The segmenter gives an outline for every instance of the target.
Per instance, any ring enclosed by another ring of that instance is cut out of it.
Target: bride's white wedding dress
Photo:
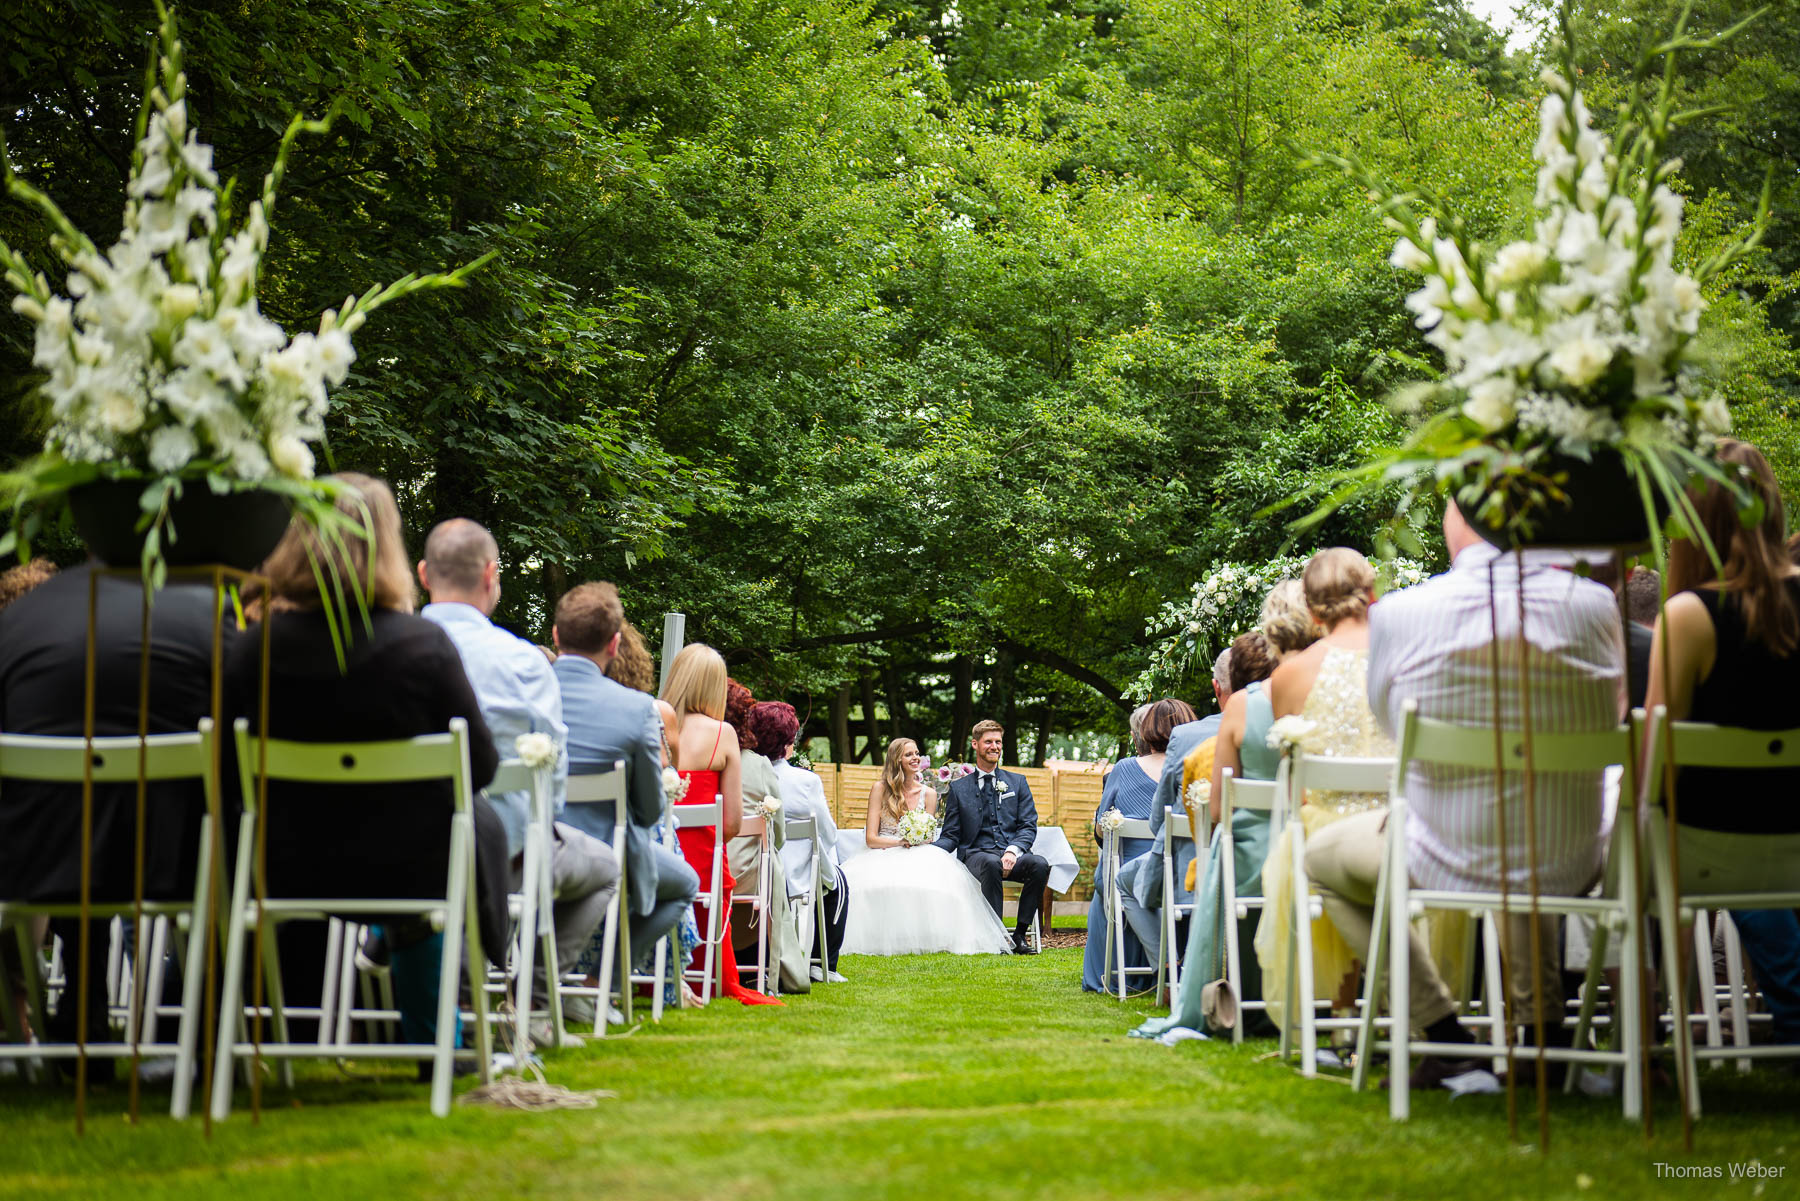
[[[954,855],[930,844],[916,847],[897,847],[872,850],[846,861],[842,867],[849,894],[849,910],[841,954],[896,955],[933,952],[964,954],[1003,953],[1011,949],[1011,937],[983,896],[978,882]],[[896,822],[884,813],[878,833],[887,837],[898,837]]]

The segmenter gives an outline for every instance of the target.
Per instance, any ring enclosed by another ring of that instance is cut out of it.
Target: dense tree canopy
[[[291,111],[337,114],[331,133],[302,143],[276,224],[264,309],[295,329],[361,283],[501,253],[467,290],[413,298],[372,320],[331,420],[330,461],[393,480],[415,545],[434,521],[467,514],[492,527],[504,552],[503,621],[539,639],[559,593],[582,578],[612,578],[647,632],[674,609],[762,696],[790,698],[838,756],[872,755],[895,733],[942,740],[988,711],[1025,738],[1009,758],[1042,757],[1053,733],[1121,731],[1156,612],[1220,559],[1267,560],[1289,537],[1264,507],[1403,432],[1381,398],[1414,371],[1392,353],[1420,354],[1383,231],[1357,187],[1301,165],[1307,149],[1352,152],[1383,174],[1448,195],[1486,232],[1517,232],[1528,218],[1538,47],[1516,56],[1457,0],[636,0],[512,2],[189,0],[180,7],[197,121],[224,171],[259,176]],[[1773,449],[1790,495],[1800,486],[1793,406],[1800,15],[1778,8],[1748,37],[1700,57],[1684,86],[1716,111],[1682,135],[1692,256],[1746,221],[1772,169],[1778,216],[1763,253],[1714,295],[1717,357],[1742,428]],[[0,35],[0,126],[15,164],[102,241],[116,229],[150,11],[136,0],[23,0]],[[1587,86],[1603,100],[1673,0],[1581,0]],[[23,456],[41,435],[25,323],[0,321],[0,455]],[[1365,504],[1307,537],[1368,547],[1384,514]],[[30,210],[2,206],[0,237],[39,254],[47,233]],[[1740,0],[1700,0],[1694,26],[1717,29],[1754,7]]]

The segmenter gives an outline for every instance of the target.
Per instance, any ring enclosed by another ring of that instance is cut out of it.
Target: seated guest
[[[557,744],[558,758],[550,777],[552,814],[562,815],[568,771],[567,736],[561,692],[551,664],[536,646],[493,624],[490,618],[499,601],[498,547],[490,532],[475,522],[459,518],[440,523],[427,537],[424,557],[417,566],[419,580],[431,599],[420,615],[443,629],[457,648],[501,758],[514,757],[520,734],[545,733]],[[610,846],[576,827],[557,819],[553,824],[549,858],[558,966],[572,967],[600,925],[616,891],[619,867]],[[514,893],[523,888],[524,842],[532,802],[528,790],[488,796],[506,828]]]
[[[1567,558],[1525,553],[1523,579],[1516,559],[1481,540],[1453,503],[1442,523],[1452,569],[1419,585],[1389,594],[1368,612],[1367,699],[1384,734],[1397,734],[1405,701],[1416,700],[1421,716],[1476,726],[1522,728],[1523,698],[1514,669],[1490,673],[1496,622],[1502,647],[1516,646],[1520,636],[1521,595],[1532,656],[1533,710],[1559,714],[1558,729],[1569,734],[1612,729],[1623,713],[1624,672],[1615,599],[1606,588],[1555,567]],[[1501,863],[1509,864],[1504,885],[1516,896],[1526,895],[1533,861],[1544,894],[1578,895],[1593,885],[1601,865],[1602,773],[1540,772],[1533,782],[1538,819],[1537,846],[1528,844],[1523,773],[1508,772],[1497,795],[1493,770],[1414,763],[1404,784],[1410,806],[1406,835],[1411,881],[1419,888],[1496,892],[1502,885]],[[1327,915],[1352,949],[1369,947],[1376,880],[1383,852],[1386,812],[1374,808],[1331,823],[1308,840],[1305,868],[1321,892]],[[1501,954],[1509,960],[1510,1020],[1534,1028],[1533,1009],[1540,1004],[1550,1038],[1560,1037],[1562,1011],[1559,942],[1554,918],[1542,918],[1537,964],[1530,958],[1530,916],[1521,912],[1501,922]],[[1435,1042],[1471,1042],[1456,1018],[1454,1001],[1417,930],[1408,946],[1412,1023]],[[1413,1088],[1430,1088],[1486,1065],[1475,1059],[1429,1057],[1412,1074]],[[1506,806],[1507,847],[1499,842],[1498,805]],[[1544,982],[1542,995],[1533,990],[1534,976]]]
[[[1094,816],[1096,841],[1104,844],[1104,835],[1098,824],[1102,816],[1115,810],[1128,819],[1149,820],[1152,802],[1165,765],[1170,734],[1177,727],[1195,721],[1191,707],[1181,700],[1165,698],[1143,708],[1133,733],[1136,756],[1120,761],[1106,779],[1101,802]],[[1107,898],[1112,882],[1097,868],[1088,921],[1089,936],[1084,954],[1082,982],[1084,990],[1102,992],[1110,990],[1105,968],[1107,941],[1118,947],[1108,921]],[[1148,910],[1126,889],[1122,906],[1128,925],[1125,962],[1119,966],[1147,966],[1153,963],[1160,943],[1159,910]],[[1129,863],[1152,851],[1152,840],[1132,837],[1120,841],[1120,878],[1123,883]]]
[[[1166,843],[1165,814],[1170,808],[1181,805],[1185,794],[1182,778],[1187,758],[1204,742],[1215,736],[1223,715],[1217,712],[1180,725],[1171,733],[1162,773],[1149,809],[1153,838],[1149,853],[1138,857],[1121,872],[1121,880],[1140,910],[1159,916],[1163,903],[1163,857]],[[1179,906],[1192,905],[1191,882],[1197,846],[1191,841],[1185,841],[1178,847],[1174,861],[1175,878],[1174,901]],[[1213,662],[1212,685],[1215,701],[1222,710],[1227,692],[1229,647]]]
[[[789,898],[804,894],[815,877],[826,894],[820,905],[826,925],[826,962],[816,977],[844,983],[836,968],[848,914],[848,887],[837,861],[838,830],[818,775],[791,762],[799,726],[793,706],[778,701],[755,704],[748,719],[758,746],[766,748],[784,797],[783,820],[804,815],[816,819],[821,862],[815,863],[814,839],[787,839],[782,849]],[[796,914],[800,945],[809,951],[816,943],[811,912]]]
[[[397,740],[446,731],[453,717],[467,721],[472,788],[486,787],[500,759],[456,646],[439,626],[412,613],[413,594],[397,507],[385,482],[349,472],[333,477],[347,488],[338,509],[358,521],[368,513],[370,538],[322,539],[312,525],[296,519],[263,567],[270,594],[267,732],[271,737],[306,742]],[[453,797],[448,780],[405,784],[307,786],[271,781],[266,811],[268,891],[275,896],[403,898],[444,894]],[[405,1041],[434,1042],[441,954],[458,955],[423,919],[385,924]],[[484,797],[473,798],[482,940],[491,961],[506,963],[508,877],[505,828]],[[254,627],[234,643],[225,663],[226,723],[247,716],[253,735],[261,729],[261,636]],[[319,574],[329,578],[371,581],[367,622],[354,613],[336,626],[344,657],[341,667]],[[228,796],[237,793],[235,754],[228,740],[224,784]]]
[[[742,823],[742,769],[737,737],[724,718],[727,695],[727,675],[723,658],[713,648],[699,643],[686,645],[672,663],[661,699],[667,710],[674,764],[688,786],[680,805],[720,805],[718,826],[680,829],[679,842],[690,866],[710,885],[717,839],[735,839]],[[731,900],[734,883],[728,864],[721,864],[716,957],[719,992],[746,1005],[781,1005],[779,1001],[743,988],[738,980],[731,948]],[[698,950],[689,970],[703,970],[705,949]],[[708,927],[708,915],[697,907],[695,917],[704,932]]]
[[[653,695],[656,689],[654,661],[642,635],[635,625],[626,620],[621,628],[621,635],[618,652],[607,665],[605,675],[632,690]]]
[[[1253,631],[1235,639],[1228,651],[1229,674],[1221,701],[1225,719],[1218,734],[1202,743],[1187,759],[1196,771],[1205,770],[1210,792],[1206,819],[1210,824],[1223,820],[1222,772],[1215,768],[1223,744],[1237,779],[1273,779],[1280,759],[1265,741],[1272,717],[1264,682],[1274,667],[1273,649],[1263,632]],[[1203,986],[1225,975],[1221,923],[1222,841],[1214,840],[1209,846],[1206,871],[1194,893],[1194,914],[1188,931],[1182,983],[1167,1018],[1149,1019],[1131,1033],[1136,1037],[1159,1038],[1176,1029],[1204,1030]],[[1260,894],[1260,876],[1269,845],[1269,814],[1253,810],[1237,810],[1232,819],[1237,894],[1251,896]],[[1241,960],[1243,999],[1260,998],[1260,978],[1252,955]],[[1284,627],[1289,637],[1305,626]]]
[[[1325,635],[1301,652],[1284,657],[1270,677],[1268,689],[1274,720],[1297,714],[1317,724],[1307,753],[1362,758],[1394,756],[1394,744],[1381,730],[1367,700],[1368,616],[1376,577],[1373,567],[1354,549],[1339,547],[1316,552],[1303,570],[1302,585],[1309,614]],[[1288,938],[1292,936],[1294,888],[1289,834],[1284,830],[1278,836],[1262,874],[1267,904],[1259,921],[1255,945],[1262,974],[1263,997],[1275,1012],[1287,1001]],[[1340,1007],[1354,1004],[1356,967],[1364,948],[1349,946],[1329,922],[1312,922],[1311,939],[1316,998],[1296,998],[1301,1006],[1314,999],[1335,1000]],[[1387,795],[1316,790],[1299,799],[1299,816],[1308,842],[1323,827],[1352,814],[1385,808]]]
[[[561,689],[571,760],[583,765],[626,763],[626,903],[633,956],[649,956],[659,940],[672,933],[699,893],[700,880],[679,853],[658,844],[655,834],[664,810],[662,725],[650,696],[616,682],[606,674],[619,649],[624,618],[616,589],[608,582],[583,583],[561,597],[554,616],[553,639],[560,654],[553,668]],[[594,806],[578,805],[565,808],[564,821],[610,844],[615,832],[614,818]]]
[[[0,572],[0,610],[4,609],[15,601],[47,581],[57,573],[57,567],[49,559],[35,558]]]
[[[1669,719],[1765,730],[1800,728],[1800,575],[1783,546],[1784,516],[1780,490],[1765,457],[1752,445],[1732,439],[1720,441],[1717,455],[1762,504],[1761,520],[1747,527],[1740,519],[1739,501],[1729,488],[1710,480],[1696,491],[1694,506],[1724,568],[1717,570],[1705,551],[1689,538],[1672,542],[1669,563],[1671,596],[1656,635],[1647,703],[1666,706]],[[1725,891],[1794,888],[1800,871],[1800,813],[1794,806],[1800,773],[1792,769],[1680,768],[1673,803],[1680,829],[1679,862],[1682,890]],[[1755,971],[1779,1042],[1800,1042],[1800,923],[1792,909],[1734,910],[1732,916]]]
[[[784,841],[779,817],[769,823],[772,873],[771,902],[774,911],[767,922],[770,935],[766,969],[776,975],[782,991],[801,993],[810,992],[806,947],[796,939],[782,859],[779,854]],[[747,813],[767,799],[783,803],[781,784],[771,761],[759,752],[749,718],[757,702],[750,690],[735,680],[727,680],[726,723],[737,732],[743,776],[743,798]],[[737,882],[738,896],[753,895],[761,888],[761,838],[740,835],[728,847],[731,874]],[[741,968],[754,969],[763,923],[761,918],[745,912],[734,925],[735,950]]]
[[[59,573],[44,560],[34,560],[1,576],[9,599],[0,615],[0,729],[9,734],[80,737],[84,731],[89,587],[99,565],[90,563]],[[0,900],[74,902],[80,895],[82,786],[8,779],[0,789]],[[210,712],[214,603],[210,584],[175,578],[156,594],[151,623],[150,734],[191,733]],[[95,638],[95,733],[100,736],[137,735],[143,598],[139,580],[101,574],[97,586]],[[204,790],[198,780],[151,783],[146,794],[145,895],[155,899],[193,896],[200,821],[205,812]],[[91,896],[102,901],[128,900],[134,895],[137,792],[134,784],[97,784],[93,790]],[[108,951],[107,922],[90,926],[86,958],[90,991],[88,1038],[106,1038],[105,974]],[[75,1041],[77,1005],[60,1004],[46,1034],[57,1042]],[[70,971],[77,970],[80,923],[59,917],[49,927],[63,939]],[[91,1079],[111,1073],[111,1060],[90,1061]],[[238,634],[229,619],[223,634],[228,651]]]

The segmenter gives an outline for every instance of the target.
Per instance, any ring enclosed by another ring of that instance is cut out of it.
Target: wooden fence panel
[[[1092,895],[1092,870],[1099,857],[1099,850],[1093,833],[1092,818],[1100,802],[1104,786],[1104,776],[1086,772],[1057,772],[1055,779],[1055,803],[1053,823],[1063,828],[1077,859],[1084,865],[1075,883],[1064,896],[1064,900],[1084,900]]]
[[[828,809],[832,813],[834,822],[840,809],[839,789],[840,785],[838,765],[832,764],[820,764],[814,763],[811,770],[821,780]]]
[[[1024,777],[1032,791],[1035,806],[1040,824],[1057,824],[1054,820],[1054,781],[1052,773],[1046,768],[1005,768]]]
[[[882,765],[845,764],[838,767],[839,785],[839,803],[837,811],[837,820],[840,827],[862,827],[866,820],[870,792],[882,775]]]

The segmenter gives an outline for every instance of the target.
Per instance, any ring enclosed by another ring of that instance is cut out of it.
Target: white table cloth
[[[1044,858],[1049,866],[1048,886],[1053,892],[1064,893],[1072,885],[1080,871],[1080,865],[1063,829],[1057,826],[1039,826],[1031,852]],[[840,863],[848,862],[851,858],[867,852],[865,829],[858,828],[840,828],[838,846]]]

